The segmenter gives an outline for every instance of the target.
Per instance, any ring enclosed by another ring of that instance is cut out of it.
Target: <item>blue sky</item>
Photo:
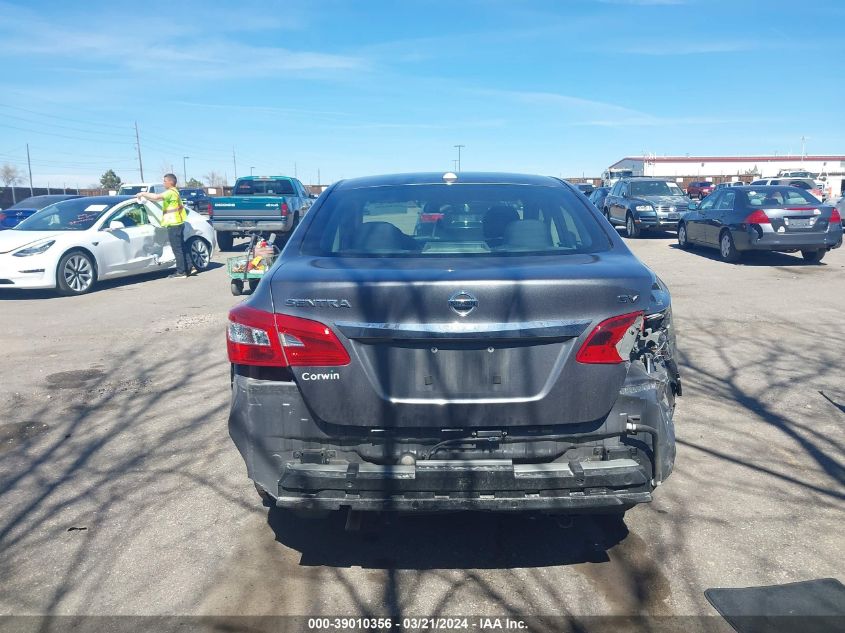
[[[802,135],[807,137],[807,153],[845,153],[845,84],[842,80],[844,1],[822,0],[797,5],[793,0],[454,0],[362,1],[338,0],[240,1],[236,3],[170,2],[44,2],[0,2],[0,58],[4,74],[0,94],[0,161],[26,169],[25,144],[30,143],[35,186],[87,186],[111,167],[126,181],[139,181],[133,124],[138,121],[146,180],[157,179],[171,164],[180,178],[185,154],[188,176],[200,178],[213,170],[234,179],[233,146],[239,175],[295,173],[306,183],[316,182],[318,168],[324,183],[363,174],[452,169],[456,144],[463,144],[462,169],[524,172],[567,176],[596,175],[615,160],[630,154],[743,154],[800,152]]]

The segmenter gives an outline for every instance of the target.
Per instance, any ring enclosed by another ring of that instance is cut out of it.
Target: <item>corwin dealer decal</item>
[[[336,380],[340,380],[340,374],[337,372],[317,373],[309,372],[304,372],[300,378],[304,381],[313,381]]]
[[[305,298],[301,299],[297,298],[288,298],[285,303],[287,306],[298,307],[322,307],[345,308],[351,308],[351,305],[349,301],[345,299],[311,299]]]

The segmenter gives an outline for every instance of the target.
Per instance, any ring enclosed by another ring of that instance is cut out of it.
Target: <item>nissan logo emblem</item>
[[[478,305],[478,301],[474,295],[464,291],[458,291],[449,298],[448,303],[452,310],[460,316],[465,317],[474,310]]]

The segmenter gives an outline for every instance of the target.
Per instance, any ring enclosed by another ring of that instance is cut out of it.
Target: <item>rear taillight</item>
[[[746,217],[744,221],[747,224],[771,224],[771,220],[767,215],[764,210],[759,209],[755,210]]]
[[[833,208],[831,212],[831,216],[829,222],[832,223],[841,223],[841,215],[838,209],[834,208]]]
[[[284,354],[289,366],[341,366],[350,364],[350,358],[346,350],[328,326],[318,322],[282,314],[277,314],[276,322]]]
[[[590,334],[576,355],[576,361],[586,364],[617,364],[628,360],[638,332],[641,328],[644,313],[639,311],[613,317],[599,323]]]
[[[227,347],[230,362],[234,364],[270,366],[339,366],[349,364],[350,358],[346,350],[331,330],[324,324],[287,315],[270,313],[240,304],[230,311],[227,335]]]
[[[213,205],[210,201],[207,205],[207,212],[209,217],[212,218],[213,216]]]
[[[280,205],[280,209],[282,217],[286,217],[289,213],[289,207],[287,203],[283,201]]]
[[[229,322],[227,332],[227,347],[230,362],[234,364],[271,366],[285,366],[286,364],[280,341],[276,331],[275,317],[272,313],[255,309],[245,305],[239,305],[229,311]]]
[[[420,222],[426,223],[430,223],[437,222],[444,217],[444,213],[421,213],[419,217]]]
[[[4,221],[6,219],[6,215],[4,213],[0,212],[0,222]]]

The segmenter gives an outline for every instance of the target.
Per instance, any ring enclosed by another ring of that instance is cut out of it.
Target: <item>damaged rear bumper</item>
[[[514,464],[508,460],[429,460],[412,465],[340,464],[288,464],[279,482],[276,506],[303,509],[331,509],[421,511],[456,510],[507,511],[538,510],[570,511],[603,509],[621,511],[638,503],[652,501],[648,484],[650,476],[639,463],[631,459],[618,459],[613,461],[539,464]]]

